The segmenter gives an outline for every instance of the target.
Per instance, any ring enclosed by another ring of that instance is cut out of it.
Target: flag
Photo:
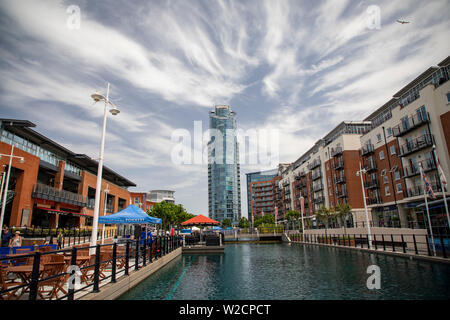
[[[433,199],[437,198],[436,197],[428,180],[424,171],[423,170],[422,165],[420,165],[420,172],[422,176],[425,186],[426,193]]]
[[[443,170],[441,166],[438,158],[436,154],[437,169],[439,174],[439,177],[445,190],[447,189],[447,183],[446,178],[444,174]]]
[[[301,212],[304,213],[305,212],[304,208],[305,210],[304,205],[304,197],[302,196],[300,197],[301,205]]]

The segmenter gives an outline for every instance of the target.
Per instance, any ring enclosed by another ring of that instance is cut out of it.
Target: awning
[[[49,208],[37,207],[36,208],[38,209],[47,211],[48,213],[59,214],[66,215],[71,214],[76,215],[92,217],[89,215],[78,212],[74,212],[59,210]]]
[[[218,225],[220,222],[214,220],[209,218],[202,215],[198,215],[194,217],[180,224],[184,226],[193,225]]]
[[[161,219],[152,217],[147,214],[141,209],[138,207],[133,205],[129,205],[128,207],[124,209],[119,212],[109,215],[100,217],[99,218],[98,222],[104,224],[161,224]]]

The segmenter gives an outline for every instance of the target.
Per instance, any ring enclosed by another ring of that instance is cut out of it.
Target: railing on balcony
[[[337,162],[333,164],[333,168],[336,170],[342,169],[344,168],[344,164],[343,160],[341,160],[337,161]]]
[[[421,186],[415,186],[411,188],[408,188],[406,193],[407,197],[411,197],[422,196],[424,195],[424,188]],[[432,183],[431,186],[433,192],[441,192],[442,190],[440,184],[434,183]]]
[[[335,179],[335,183],[338,184],[345,183],[345,176],[341,175],[343,176],[337,176]]]
[[[315,180],[321,177],[322,175],[322,174],[320,170],[315,172],[314,172],[312,176],[312,180]]]
[[[373,188],[377,188],[379,187],[379,183],[378,179],[370,179],[372,180],[367,180],[365,183],[365,188],[369,189]]]
[[[318,196],[320,197],[315,197],[313,201],[315,204],[322,203],[324,202],[324,197],[322,196]]]
[[[343,153],[343,151],[342,147],[335,147],[337,148],[332,148],[331,151],[331,157],[334,157]]]
[[[381,204],[382,202],[381,198],[379,196],[375,196],[373,197],[368,197],[367,200],[367,205],[370,205]]]
[[[365,165],[364,169],[368,172],[372,171],[377,169],[376,164],[374,161],[370,161]]]
[[[347,191],[345,190],[341,190],[343,191],[337,191],[336,194],[337,198],[342,198],[347,197]]]
[[[425,134],[404,144],[400,146],[399,150],[400,152],[400,156],[402,157],[407,155],[418,151],[424,148],[432,146],[434,141],[433,136],[429,134]]]
[[[419,164],[412,164],[409,166],[404,166],[404,177],[407,178],[415,176],[420,174],[420,169]],[[422,165],[423,169],[425,172],[436,169],[436,165],[434,160],[432,159],[428,159],[420,162]]]
[[[33,189],[32,196],[34,198],[44,199],[59,202],[76,205],[78,206],[85,207],[88,205],[88,198],[84,196],[71,192],[63,190],[56,189],[56,188],[39,183],[35,184]]]
[[[366,155],[374,152],[374,145],[372,144],[366,144],[366,145],[362,147],[361,151],[361,155],[364,156]]]
[[[316,191],[314,192],[318,191],[323,190],[324,187],[322,183],[318,183],[320,184],[313,185],[313,191]]]
[[[307,168],[310,170],[311,170],[321,165],[321,160],[319,159],[315,159],[312,163],[308,164]]]
[[[419,127],[429,122],[429,117],[428,113],[424,113],[420,112],[421,113],[417,113],[403,121],[401,123],[394,127],[392,129],[393,136],[398,137],[399,137],[414,129]]]

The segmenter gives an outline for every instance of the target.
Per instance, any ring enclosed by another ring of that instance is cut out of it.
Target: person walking
[[[62,249],[63,237],[62,231],[60,230],[57,237],[57,250],[58,250]]]
[[[18,247],[22,246],[22,238],[19,231],[16,231],[14,237],[11,238],[9,243],[9,247]]]

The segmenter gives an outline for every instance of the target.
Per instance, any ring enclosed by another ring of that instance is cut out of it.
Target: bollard
[[[415,254],[418,254],[418,250],[415,236],[413,233],[413,240],[414,244]]]
[[[100,262],[100,245],[97,244],[96,246],[96,250],[94,274],[94,280],[93,291],[94,293],[99,292],[99,280]]]
[[[72,266],[76,266],[77,250],[77,248],[75,247],[72,248],[71,257],[71,264]],[[68,300],[74,300],[74,286],[73,288],[74,283],[72,283],[72,288],[70,289],[68,289]],[[77,270],[72,270],[73,273],[77,272],[75,271]],[[75,279],[72,280],[75,281]]]
[[[135,252],[135,270],[138,270],[139,266],[139,237],[136,241]]]
[[[111,283],[115,283],[116,281],[116,272],[117,254],[117,243],[114,243],[113,246],[112,266],[111,275]]]
[[[35,300],[37,299],[38,285],[40,270],[39,271],[40,265],[40,252],[35,252],[33,262],[33,267],[31,276],[30,287],[29,300]]]
[[[447,258],[446,250],[445,249],[445,245],[443,240],[443,236],[441,235],[439,236],[442,249],[443,257],[446,258]]]
[[[125,275],[128,276],[129,274],[129,252],[130,246],[128,238],[126,242],[125,261]]]

